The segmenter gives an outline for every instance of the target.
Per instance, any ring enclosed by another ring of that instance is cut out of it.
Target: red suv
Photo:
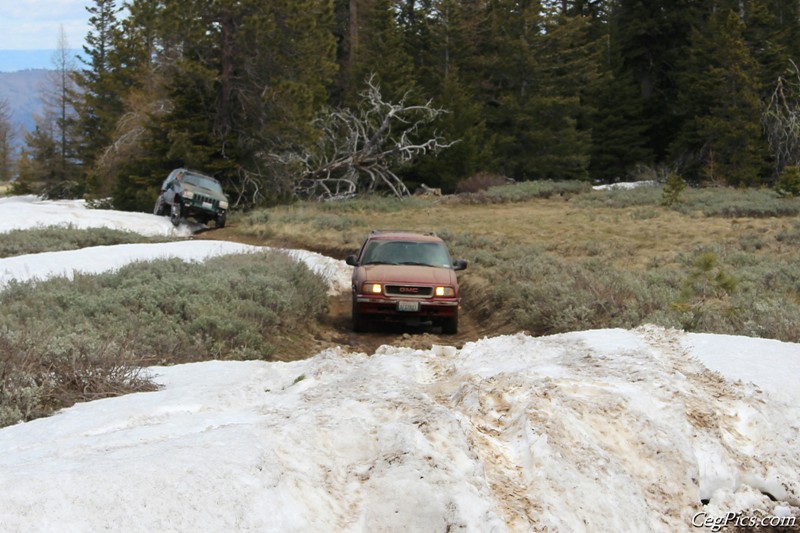
[[[352,277],[352,322],[354,331],[363,331],[370,320],[397,321],[411,323],[429,323],[442,327],[443,333],[457,334],[460,297],[455,271],[467,268],[466,260],[452,260],[444,241],[436,235],[393,231],[372,231],[363,243],[358,254],[346,257],[346,263],[355,267]]]

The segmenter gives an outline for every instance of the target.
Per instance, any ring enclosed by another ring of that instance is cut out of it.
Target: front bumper
[[[360,295],[356,297],[355,304],[359,313],[372,318],[379,318],[396,321],[425,320],[448,318],[455,316],[458,312],[459,304],[459,299],[399,299],[380,297],[368,297]],[[397,308],[400,302],[418,302],[420,308],[416,311],[402,311]]]

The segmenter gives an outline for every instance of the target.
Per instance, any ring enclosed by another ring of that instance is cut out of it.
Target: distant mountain
[[[41,93],[42,86],[47,81],[48,70],[37,69],[35,70],[26,70],[15,72],[0,72],[0,100],[8,101],[12,120],[21,130],[30,131],[34,128],[34,115],[40,112],[42,108]],[[24,139],[21,131],[15,140],[15,145],[20,145]]]
[[[56,49],[45,49],[43,50],[0,50],[0,72],[13,72],[25,70],[44,69],[53,69],[53,58],[56,52]],[[82,50],[70,49],[71,55],[77,56]]]

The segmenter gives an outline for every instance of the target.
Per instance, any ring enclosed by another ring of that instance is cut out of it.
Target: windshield
[[[363,255],[362,264],[391,264],[416,265],[451,268],[452,266],[448,251],[442,243],[433,242],[387,241],[376,240],[369,243]]]
[[[219,183],[214,179],[203,176],[196,175],[192,174],[187,174],[184,178],[184,183],[195,186],[203,188],[218,193],[222,193],[222,189]]]

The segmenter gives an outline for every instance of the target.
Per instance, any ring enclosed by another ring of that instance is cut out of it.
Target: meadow
[[[460,275],[463,314],[480,326],[480,337],[522,331],[537,335],[601,328],[633,328],[646,323],[695,332],[725,333],[800,342],[800,199],[782,198],[768,190],[686,189],[677,202],[665,207],[661,186],[629,190],[593,191],[587,184],[541,182],[500,186],[455,196],[398,199],[377,197],[325,203],[300,203],[233,214],[226,229],[206,233],[207,237],[281,247],[303,248],[341,259],[355,252],[370,229],[404,229],[437,233],[447,241],[454,257],[466,259],[470,267]],[[325,320],[331,309],[323,280],[280,253],[225,257],[189,265],[177,260],[138,263],[108,274],[7,285],[0,296],[0,426],[45,415],[75,402],[152,388],[143,367],[213,359],[296,359],[314,355],[320,329],[342,327],[348,322]],[[100,229],[44,228],[4,234],[0,257],[112,244],[155,241],[131,233]]]

